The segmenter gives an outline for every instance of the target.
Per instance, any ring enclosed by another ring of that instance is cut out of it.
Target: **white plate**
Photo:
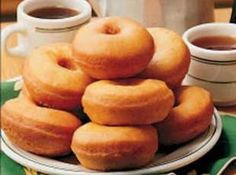
[[[170,151],[156,154],[156,155],[152,163],[147,166],[143,168],[125,171],[100,172],[87,169],[78,164],[77,165],[70,163],[63,162],[62,159],[59,160],[47,158],[35,155],[31,153],[25,151],[12,144],[11,143],[6,136],[2,130],[1,145],[2,151],[12,159],[22,165],[33,169],[40,172],[49,174],[66,175],[85,175],[99,173],[97,174],[112,175],[123,175],[125,174],[130,175],[150,173],[161,173],[171,171],[189,164],[193,162],[198,159],[204,155],[215,145],[219,138],[221,133],[222,127],[222,122],[220,117],[218,113],[215,108],[211,124],[208,130],[203,134],[190,142],[175,148]]]

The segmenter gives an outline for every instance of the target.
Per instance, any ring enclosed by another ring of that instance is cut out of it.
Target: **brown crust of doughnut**
[[[2,129],[3,129],[5,133],[12,143],[27,151],[40,155],[52,157],[65,155],[71,152],[70,146],[72,138],[73,133],[81,124],[80,120],[75,116],[70,113],[62,111],[38,106],[33,102],[25,96],[22,93],[18,98],[7,101],[3,106],[1,110]]]
[[[128,79],[124,80],[118,80],[114,81],[108,80],[101,80],[91,84],[86,88],[84,95],[82,98],[82,103],[84,110],[92,121],[100,124],[109,125],[137,125],[150,124],[155,123],[164,119],[167,115],[169,111],[172,107],[174,103],[174,97],[172,91],[168,88],[164,82],[158,80],[144,79]]]
[[[73,46],[74,52],[82,69],[92,77],[99,79],[109,79],[124,78],[133,76],[145,69],[152,57],[154,52],[154,43],[152,38],[148,31],[138,23],[132,20],[122,17],[108,17],[106,18],[98,19],[80,28],[73,42]]]
[[[87,167],[87,168],[106,171],[107,170],[115,170],[131,168],[136,168],[141,167],[149,163],[153,159],[154,155],[158,148],[158,140],[157,133],[154,127],[148,125],[144,126],[119,126],[113,127],[103,126],[91,122],[84,125],[77,130],[74,134],[72,141],[72,149],[83,166]]]
[[[60,109],[71,110],[81,105],[81,98],[84,91],[87,85],[93,81],[90,77],[81,71],[76,60],[73,59],[71,45],[66,43],[58,43],[56,44],[52,44],[39,48],[32,53],[29,57],[25,64],[23,76],[25,85],[32,99],[36,102],[41,105],[55,108]],[[63,61],[64,66],[69,66],[67,67],[63,67],[59,64]]]
[[[159,131],[160,141],[161,144],[166,145],[178,144],[186,142],[194,138],[204,132],[209,126],[211,122],[213,111],[214,106],[209,92],[202,88],[193,86],[183,86],[175,90],[176,101],[176,105],[170,112],[167,118],[161,122],[156,124],[158,131]]]
[[[168,86],[172,89],[179,87],[187,72],[190,64],[190,54],[189,50],[180,36],[176,33],[170,30],[164,28],[160,28],[156,27],[158,28],[148,28],[148,30],[154,39],[155,46],[155,50],[156,50],[152,59],[148,66],[140,76],[144,78],[149,78],[158,79],[166,82]]]

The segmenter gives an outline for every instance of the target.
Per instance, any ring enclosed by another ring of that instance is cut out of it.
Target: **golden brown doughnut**
[[[25,96],[21,94],[19,97],[8,101],[2,106],[1,112],[2,128],[12,143],[27,151],[40,155],[52,157],[55,156],[62,156],[67,154],[71,152],[70,148],[72,137],[74,132],[81,124],[80,120],[75,116],[70,113],[62,111],[38,106],[32,101]]]
[[[158,140],[157,133],[154,127],[150,125],[140,126],[105,126],[96,124],[91,122],[84,125],[74,132],[72,143],[71,147],[73,151],[82,165],[86,167],[91,169],[102,170],[115,170],[131,168],[137,168],[143,166],[147,164],[153,159],[154,155],[158,148]]]
[[[116,81],[108,80],[101,80],[91,84],[87,87],[84,94],[82,98],[82,104],[85,112],[93,122],[106,125],[137,125],[150,124],[155,123],[164,119],[167,115],[169,111],[172,107],[174,103],[174,96],[172,92],[166,85],[163,81],[148,79],[125,79]]]
[[[75,55],[77,58],[82,69],[92,77],[98,79],[108,79],[123,78],[130,77],[139,73],[144,70],[144,69],[150,61],[153,55],[154,51],[154,43],[152,38],[148,31],[138,23],[130,19],[122,17],[108,17],[95,20],[80,28],[73,42],[73,47]]]
[[[81,105],[81,97],[87,85],[93,81],[89,76],[82,72],[76,60],[73,59],[72,54],[72,49],[70,44],[64,43],[58,43],[56,44],[52,44],[41,47],[32,52],[27,61],[25,65],[24,70],[23,76],[25,85],[32,99],[36,102],[41,105],[55,108],[60,109],[71,110]]]
[[[190,54],[189,50],[180,36],[176,33],[170,30],[163,28],[148,28],[148,30],[153,37],[154,38],[155,48],[156,50],[154,55],[151,61],[146,69],[142,72],[141,77],[146,78],[150,78],[157,79],[165,81],[168,86],[172,89],[179,87],[188,70],[190,62]]]
[[[161,144],[166,145],[178,144],[186,142],[194,138],[205,131],[210,125],[213,113],[213,103],[209,92],[202,88],[193,86],[183,86],[175,90],[176,102],[176,106],[171,110],[166,119],[161,122],[156,124],[158,131],[159,131],[160,141]]]

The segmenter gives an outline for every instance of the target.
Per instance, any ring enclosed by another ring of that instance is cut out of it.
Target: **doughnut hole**
[[[73,61],[69,60],[65,58],[62,58],[58,60],[57,64],[61,67],[66,69],[70,70],[74,71],[72,70],[77,70],[77,66],[78,67],[76,63]]]
[[[109,35],[115,35],[119,33],[120,33],[120,29],[117,25],[113,24],[106,24],[102,30],[102,33]]]
[[[141,85],[143,82],[144,84],[144,80],[143,79],[139,80],[141,79],[125,79],[121,80],[118,80],[110,83],[116,86],[124,86],[133,87]]]

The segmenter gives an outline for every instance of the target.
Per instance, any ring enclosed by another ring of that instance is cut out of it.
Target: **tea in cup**
[[[88,2],[84,0],[72,0],[74,1],[66,0],[24,0],[18,5],[17,10],[17,23],[9,26],[3,29],[2,33],[1,44],[6,53],[11,56],[25,57],[34,49],[38,47],[49,43],[60,42],[71,42],[73,39],[75,34],[79,27],[90,20],[91,16],[91,8]],[[15,33],[18,33],[18,45],[14,48],[10,48],[7,46],[7,42],[10,36]]]
[[[212,93],[213,100],[215,104],[219,106],[223,106],[236,105],[236,25],[228,23],[208,23],[193,27],[189,29],[183,34],[183,38],[185,42],[189,48],[191,53],[191,62],[190,66],[189,71],[184,81],[184,84],[193,85],[197,85],[202,87],[208,90]]]

